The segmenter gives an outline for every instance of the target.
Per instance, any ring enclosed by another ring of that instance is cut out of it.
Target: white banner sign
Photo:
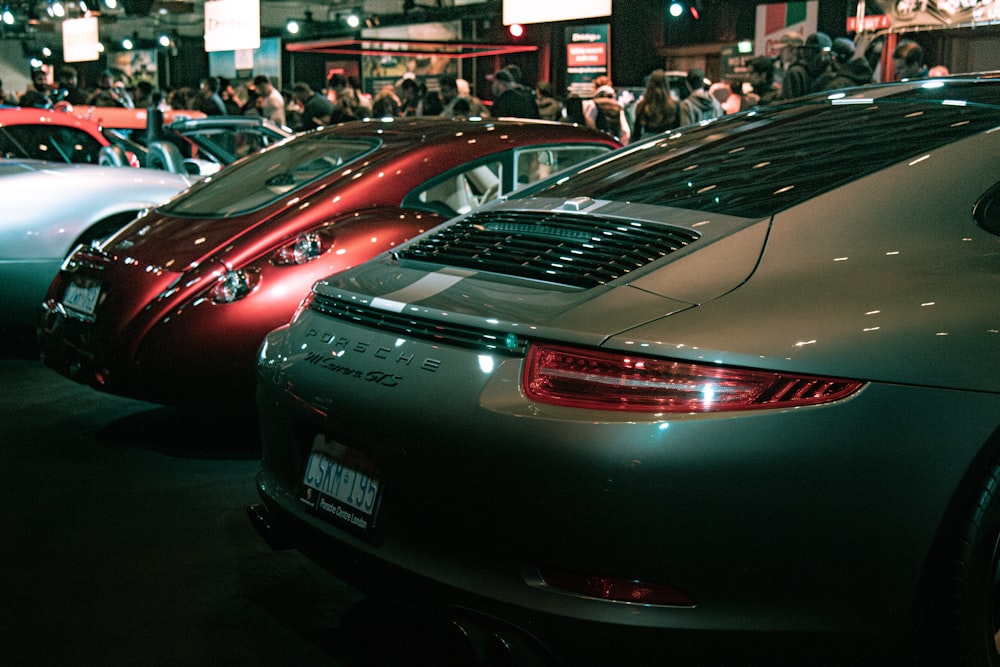
[[[82,18],[65,20],[62,25],[63,49],[65,62],[75,62],[96,61],[100,58],[98,19],[94,17],[86,17]]]
[[[256,49],[260,47],[260,11],[259,0],[214,0],[205,3],[205,24],[204,35],[206,52],[227,51],[234,51],[246,49]]]

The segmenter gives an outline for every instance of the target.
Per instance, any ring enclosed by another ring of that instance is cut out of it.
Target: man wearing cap
[[[506,69],[500,69],[490,77],[492,82],[493,103],[489,114],[494,117],[514,117],[540,119],[540,115],[534,95],[520,86],[512,73]]]
[[[778,55],[774,63],[775,70],[774,75],[774,81],[780,88],[785,74],[798,58],[799,49],[803,46],[805,41],[801,34],[797,32],[791,31],[783,34],[779,41],[781,47]]]
[[[814,91],[814,85],[817,79],[830,67],[831,59],[832,40],[828,35],[822,32],[817,32],[807,38],[803,46],[799,48],[799,56],[797,60],[788,70],[782,84],[782,99],[792,99]]]

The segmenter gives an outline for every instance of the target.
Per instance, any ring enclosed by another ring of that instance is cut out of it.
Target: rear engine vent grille
[[[513,334],[474,327],[442,322],[374,308],[366,305],[346,301],[314,292],[308,308],[331,317],[410,338],[418,338],[438,343],[522,357],[528,341]]]
[[[698,235],[688,230],[651,223],[557,212],[549,213],[498,211],[473,213],[463,220],[406,247],[397,253],[398,259],[413,260],[556,283],[572,287],[589,288],[610,282],[688,245],[697,239]]]

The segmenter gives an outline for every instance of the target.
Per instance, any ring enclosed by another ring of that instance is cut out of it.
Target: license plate
[[[374,527],[382,488],[375,466],[361,453],[318,435],[314,438],[310,455],[303,476],[300,499],[312,509],[326,518],[352,532],[367,535]]]
[[[62,303],[64,306],[91,316],[94,316],[94,311],[100,295],[100,284],[94,284],[87,286],[81,286],[71,282],[67,287],[63,296]]]

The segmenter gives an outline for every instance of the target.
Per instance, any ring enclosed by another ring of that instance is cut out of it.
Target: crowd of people
[[[199,110],[207,115],[257,115],[298,131],[365,117],[407,116],[484,117],[518,117],[578,123],[612,134],[624,144],[644,136],[820,91],[837,89],[882,80],[878,53],[858,53],[853,40],[817,32],[805,38],[791,31],[781,38],[781,49],[777,57],[759,56],[746,62],[745,76],[712,83],[701,69],[689,69],[681,91],[671,84],[664,69],[653,70],[639,99],[616,91],[609,76],[597,76],[592,82],[593,96],[557,95],[548,81],[538,81],[533,88],[523,83],[521,68],[511,63],[488,76],[492,103],[486,104],[474,94],[468,81],[447,73],[435,78],[433,89],[410,72],[391,84],[385,84],[372,94],[365,93],[358,78],[333,72],[319,89],[301,80],[282,94],[268,75],[260,75],[236,87],[223,77],[206,76],[196,86],[160,91],[147,81],[128,84],[109,70],[102,71],[91,89],[81,90],[75,68],[66,65],[57,70],[51,84],[45,70],[32,71],[31,86],[19,97],[0,90],[3,103],[47,108],[61,102],[126,107]],[[928,69],[918,43],[902,39],[892,53],[895,79],[945,75],[941,68]]]

